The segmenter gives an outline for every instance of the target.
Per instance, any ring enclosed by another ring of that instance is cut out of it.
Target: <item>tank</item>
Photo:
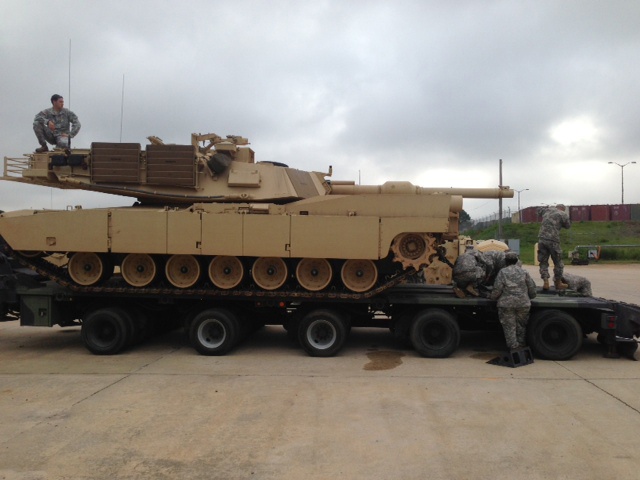
[[[331,181],[332,167],[326,173],[298,170],[276,162],[258,162],[245,137],[193,134],[190,145],[166,145],[155,136],[145,148],[133,143],[92,143],[89,149],[58,150],[5,159],[3,179],[51,187],[78,189],[129,196],[137,199],[132,207],[54,210],[24,210],[0,214],[0,233],[17,256],[28,264],[44,254],[68,259],[55,272],[79,287],[94,287],[108,282],[124,282],[126,288],[140,289],[158,286],[176,289],[207,289],[230,292],[272,291],[287,292],[367,292],[428,266],[438,258],[437,248],[458,239],[458,219],[464,197],[481,198],[514,197],[509,187],[480,189],[424,188],[405,182],[388,182],[382,185],[364,186],[348,181]]]

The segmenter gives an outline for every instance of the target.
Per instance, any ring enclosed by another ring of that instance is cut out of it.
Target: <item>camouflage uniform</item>
[[[536,286],[528,273],[517,265],[509,265],[498,272],[490,298],[497,301],[500,322],[503,327],[505,337],[508,348],[515,349],[526,344],[526,328],[531,303],[530,299],[536,297]]]
[[[539,271],[543,280],[549,279],[549,264],[548,262],[550,255],[554,263],[554,281],[560,281],[563,275],[562,251],[560,245],[560,232],[561,228],[569,229],[571,225],[569,217],[567,213],[556,208],[548,208],[544,212],[542,221],[538,237],[538,251]]]
[[[570,289],[575,291],[582,296],[592,296],[591,282],[584,277],[572,274],[564,273],[563,278],[564,282],[568,285]]]
[[[485,276],[485,264],[482,252],[472,250],[461,255],[457,258],[452,270],[452,278],[454,289],[464,290],[470,287],[476,289]]]
[[[68,109],[64,108],[57,112],[53,107],[40,112],[35,116],[33,124],[33,129],[40,145],[44,146],[48,143],[62,148],[68,147],[68,138],[72,138],[76,136],[81,127],[81,123],[76,115]],[[48,125],[49,121],[53,121],[55,126],[55,131],[51,130]],[[70,137],[62,137],[63,133]]]
[[[493,285],[498,272],[506,266],[505,259],[505,252],[501,251],[485,251],[483,255],[485,263],[485,274],[484,285],[489,286]]]

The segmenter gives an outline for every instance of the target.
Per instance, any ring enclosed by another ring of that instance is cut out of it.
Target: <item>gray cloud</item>
[[[504,183],[527,191],[521,195],[522,206],[544,203],[589,204],[619,202],[620,169],[606,161],[628,162],[640,158],[640,101],[636,92],[640,77],[636,61],[640,47],[640,6],[634,2],[564,1],[453,1],[342,2],[248,1],[114,1],[104,5],[91,2],[58,1],[55,12],[43,1],[7,0],[1,3],[0,61],[3,65],[2,90],[6,97],[0,119],[2,154],[16,157],[37,147],[30,125],[36,112],[46,107],[53,92],[65,95],[84,125],[75,145],[87,146],[93,141],[118,141],[120,137],[123,75],[124,89],[122,140],[144,143],[146,135],[156,135],[168,142],[185,143],[192,132],[246,135],[260,159],[278,160],[300,168],[324,171],[332,164],[336,178],[375,182],[409,180],[427,186],[494,186],[498,183],[498,158],[504,159]],[[130,199],[43,189],[0,181],[1,209],[60,207],[81,202],[85,207],[129,204]],[[640,164],[625,171],[625,201],[640,203]],[[474,218],[497,211],[497,201],[475,200],[464,205]],[[71,45],[71,93],[69,97],[69,41]],[[515,199],[505,201],[505,208],[517,208]]]

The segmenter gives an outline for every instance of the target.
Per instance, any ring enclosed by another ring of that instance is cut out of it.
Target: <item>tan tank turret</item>
[[[408,182],[390,182],[372,187],[328,179],[331,173],[301,171],[273,162],[255,162],[254,153],[243,136],[192,135],[192,145],[167,145],[154,136],[143,151],[138,144],[93,143],[91,149],[28,155],[23,159],[5,158],[4,180],[111,193],[135,197],[140,203],[132,207],[63,210],[26,210],[0,214],[0,234],[25,261],[44,252],[68,255],[69,261],[64,271],[73,283],[87,288],[113,277],[112,282],[123,281],[129,288],[144,288],[156,285],[179,289],[210,288],[231,291],[235,290],[367,292],[407,270],[428,267],[436,257],[436,246],[456,239],[463,196],[478,198],[514,197],[509,188],[491,189],[421,188]],[[119,266],[119,273],[114,276],[114,265]]]

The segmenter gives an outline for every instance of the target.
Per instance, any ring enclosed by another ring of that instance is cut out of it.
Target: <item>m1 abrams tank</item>
[[[81,189],[135,197],[138,201],[131,207],[58,210],[24,210],[0,214],[0,233],[21,260],[35,265],[42,253],[66,255],[69,263],[52,271],[52,276],[80,288],[94,288],[109,282],[124,282],[127,289],[164,288],[233,293],[268,292],[299,292],[364,293],[389,286],[406,274],[430,265],[437,256],[437,246],[458,238],[458,218],[463,196],[475,198],[513,197],[513,191],[505,187],[488,189],[422,188],[407,182],[390,182],[376,186],[360,186],[352,182],[330,181],[331,167],[327,173],[301,171],[276,162],[257,162],[244,137],[193,134],[190,145],[167,145],[154,136],[144,150],[134,143],[93,143],[89,149],[59,150],[5,159],[3,179],[60,188]]]

